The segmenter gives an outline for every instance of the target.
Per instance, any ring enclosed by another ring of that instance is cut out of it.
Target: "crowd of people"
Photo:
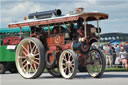
[[[121,65],[127,69],[128,69],[128,43],[120,44],[114,44],[112,45],[108,43],[109,44],[103,45],[103,48],[102,49],[106,57],[106,67],[112,67],[112,65]]]
[[[106,66],[107,68],[111,68],[113,66],[120,66],[125,68],[128,69],[128,42],[123,43],[125,44],[110,44],[110,43],[99,45],[98,48],[100,48],[104,53],[106,61]]]

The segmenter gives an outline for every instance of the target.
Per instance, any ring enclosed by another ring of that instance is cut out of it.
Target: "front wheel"
[[[103,73],[104,73],[105,65],[105,59],[103,54],[99,49],[93,48],[88,52],[89,59],[88,57],[87,62],[90,64],[87,64],[87,67],[86,65],[89,75],[95,78],[99,78],[102,77]]]
[[[16,66],[18,71],[21,75],[22,77],[30,79],[31,78],[35,78],[39,77],[44,70],[45,66],[45,55],[44,57],[45,53],[45,49],[43,45],[39,39],[35,38],[25,38],[27,39],[23,39],[19,44],[17,47],[16,52]]]
[[[71,78],[75,77],[76,74],[78,69],[78,63],[76,54],[71,50],[69,49],[67,50],[65,50],[61,53],[59,61],[59,69],[62,76],[67,79],[71,79]]]

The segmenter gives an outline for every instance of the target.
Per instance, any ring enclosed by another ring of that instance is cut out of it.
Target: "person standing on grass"
[[[116,53],[116,57],[119,57],[120,48],[118,44],[114,44],[115,51]]]
[[[128,58],[128,42],[125,42],[124,47],[125,50],[127,54],[127,60]]]
[[[112,61],[113,61],[111,53],[111,46],[110,48],[109,44],[107,44],[105,49],[106,53],[106,67],[108,67],[108,65],[111,69],[112,65]]]
[[[123,65],[124,65],[127,70],[128,68],[127,57],[126,59],[127,55],[127,54],[125,50],[124,51],[124,47],[121,47],[121,50],[119,54],[120,56],[120,60],[122,64]]]
[[[111,47],[111,51],[113,59],[113,60],[112,64],[115,65],[116,55],[115,49],[112,45]]]
[[[115,54],[116,52],[115,56],[116,56],[115,60],[115,64],[118,65],[120,65],[120,55],[119,57],[120,48],[118,44],[114,44]]]

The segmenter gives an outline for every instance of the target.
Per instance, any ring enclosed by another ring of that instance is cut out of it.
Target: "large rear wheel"
[[[45,53],[45,49],[43,45],[39,39],[35,38],[25,38],[27,39],[23,39],[19,44],[17,47],[16,52],[16,66],[18,71],[21,75],[22,77],[27,78],[35,78],[39,77],[44,70],[45,66],[45,58],[44,60],[45,56],[44,57]]]
[[[59,69],[61,74],[64,78],[69,79],[73,78],[76,74],[78,69],[78,63],[76,54],[71,50],[69,49],[67,50],[65,50],[61,53],[59,61]]]
[[[102,77],[103,73],[104,73],[105,65],[105,59],[103,54],[100,50],[95,48],[96,49],[92,48],[89,52],[88,54],[89,58],[88,57],[87,62],[90,63],[86,66],[88,71],[89,75],[95,78],[99,78]]]

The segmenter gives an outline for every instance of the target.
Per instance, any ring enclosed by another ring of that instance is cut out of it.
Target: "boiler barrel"
[[[73,43],[72,46],[73,50],[76,51],[80,49],[81,43]]]

